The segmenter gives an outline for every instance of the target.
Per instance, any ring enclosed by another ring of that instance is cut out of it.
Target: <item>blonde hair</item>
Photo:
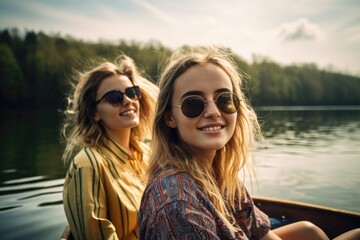
[[[161,76],[158,84],[160,89],[154,123],[153,134],[153,140],[151,146],[150,161],[147,173],[149,178],[153,177],[156,171],[168,165],[173,166],[176,172],[186,172],[202,187],[209,198],[219,211],[229,228],[236,232],[236,229],[231,222],[233,221],[228,208],[235,209],[235,202],[237,198],[240,199],[243,186],[241,182],[233,179],[238,179],[238,172],[247,164],[248,156],[254,145],[256,136],[262,136],[255,112],[247,101],[241,89],[242,81],[241,76],[236,66],[231,57],[230,53],[215,47],[198,47],[196,48],[184,49],[174,53],[170,59],[168,64]],[[236,125],[233,136],[225,146],[217,151],[213,164],[212,170],[206,170],[201,163],[201,159],[197,158],[190,148],[178,136],[176,130],[169,127],[165,124],[165,113],[171,109],[171,100],[174,90],[174,84],[177,78],[193,66],[206,64],[209,63],[214,64],[224,70],[231,79],[233,90],[241,100],[241,106],[237,113]],[[169,175],[174,173],[174,172],[164,171],[160,174]]]
[[[104,79],[114,75],[126,75],[132,83],[139,86],[141,91],[141,97],[139,100],[141,110],[140,113],[140,124],[136,127],[131,129],[132,132],[130,141],[137,140],[145,140],[151,137],[152,126],[157,95],[158,93],[158,87],[140,75],[137,70],[133,60],[129,57],[125,55],[120,55],[115,60],[115,64],[106,61],[85,72],[76,72],[75,84],[72,84],[73,89],[68,98],[68,104],[67,108],[64,112],[65,116],[64,124],[62,130],[62,135],[66,142],[66,146],[63,155],[63,161],[68,162],[83,146],[93,147],[104,141],[105,131],[101,122],[97,122],[93,119],[96,109],[96,94],[99,87]]]

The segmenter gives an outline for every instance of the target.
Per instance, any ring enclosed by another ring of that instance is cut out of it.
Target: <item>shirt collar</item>
[[[126,160],[140,160],[142,159],[142,155],[144,151],[137,140],[131,140],[130,145],[131,150],[132,148],[132,152],[130,152],[126,149],[121,146],[117,143],[111,138],[107,136],[105,136],[104,140],[103,147],[107,152],[111,152],[113,154],[118,158],[123,161]]]

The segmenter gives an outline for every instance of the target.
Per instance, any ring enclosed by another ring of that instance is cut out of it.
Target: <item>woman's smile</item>
[[[225,127],[224,124],[210,124],[212,125],[200,127],[199,129],[202,131],[209,132],[213,132],[218,131],[224,128]]]

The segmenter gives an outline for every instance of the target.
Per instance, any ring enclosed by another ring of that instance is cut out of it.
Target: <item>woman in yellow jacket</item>
[[[145,141],[149,139],[158,89],[154,84],[140,76],[132,59],[122,54],[116,59],[115,63],[105,62],[86,72],[78,74],[78,80],[74,85],[74,89],[70,94],[68,107],[65,113],[65,119],[62,133],[66,140],[66,146],[62,160],[70,164],[65,180],[63,194],[64,208],[71,232],[75,239],[138,239],[137,215],[145,183],[143,177],[147,167],[147,159],[148,145]]]

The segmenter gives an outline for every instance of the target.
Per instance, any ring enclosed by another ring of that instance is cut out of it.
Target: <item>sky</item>
[[[293,64],[314,63],[321,69],[329,69],[355,75],[360,76],[360,0],[354,0],[213,0],[77,0],[0,0],[0,29],[15,28],[22,30],[42,31],[48,34],[60,34],[64,36],[69,35],[78,39],[95,41],[102,40],[116,41],[120,39],[141,42],[158,41],[164,46],[173,49],[183,46],[216,45],[228,48],[251,64],[256,56],[265,57],[284,66]]]

